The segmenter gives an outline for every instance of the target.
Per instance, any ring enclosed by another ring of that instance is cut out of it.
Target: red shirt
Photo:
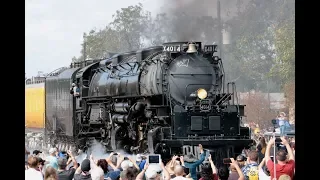
[[[278,180],[280,176],[284,174],[289,175],[292,180],[294,175],[295,161],[293,160],[289,160],[286,164],[282,165],[278,164],[276,164],[276,177]],[[272,180],[274,177],[274,164],[272,160],[269,160],[267,163],[267,168],[269,169],[271,178]]]

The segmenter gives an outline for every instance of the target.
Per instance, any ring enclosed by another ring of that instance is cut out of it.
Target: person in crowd
[[[27,171],[26,169],[25,172],[25,179],[28,180],[43,180],[43,176],[41,172],[36,169],[38,169],[39,161],[38,163],[38,158],[33,156],[30,156],[27,161],[28,167]]]
[[[129,168],[135,168],[135,169],[139,170],[139,168],[135,161],[131,158],[127,157],[127,159],[122,161],[121,163],[121,167],[122,171],[120,174],[120,179],[124,180],[128,178],[127,176],[126,178],[126,176],[128,172],[127,172]],[[130,169],[130,172],[134,172],[132,171],[134,170]],[[125,158],[120,158],[123,159]]]
[[[180,162],[180,158],[178,161],[178,156],[174,155],[170,161],[168,161],[165,167],[166,169],[169,173],[172,179],[173,178],[175,177],[174,173],[175,175],[174,171],[174,167],[181,164]]]
[[[217,172],[217,168],[216,168],[211,156],[211,153],[208,158],[209,162],[208,166],[207,164],[202,165],[202,171],[200,172],[200,176],[201,176],[200,180],[214,180],[218,179]]]
[[[41,159],[43,158],[37,157],[38,161],[38,166],[37,170],[41,172],[43,174],[44,174],[44,170],[45,160]]]
[[[101,160],[102,162],[106,161],[108,165],[108,169],[105,169],[105,167],[100,167],[104,170],[105,174],[105,178],[110,178],[112,180],[117,180],[120,176],[121,170],[120,172],[121,166],[122,161],[123,163],[124,157],[119,153],[116,154],[118,155],[114,155],[114,153],[111,153],[108,158],[104,159],[106,160]],[[98,163],[99,165],[99,162]],[[114,165],[115,164],[117,165]]]
[[[88,159],[84,159],[81,164],[80,167],[78,167],[74,175],[74,180],[92,180],[90,172],[91,168],[90,164],[90,160]]]
[[[188,179],[184,177],[184,173],[185,174],[183,166],[179,165],[176,165],[174,168],[174,173],[175,177],[171,179],[174,180],[186,180]]]
[[[230,165],[231,173],[229,173],[228,180],[245,180],[245,177],[240,168],[237,161],[236,161],[232,158],[230,158],[231,162]],[[220,176],[218,177],[221,179],[223,179]]]
[[[248,154],[247,161],[246,165],[242,168],[242,171],[244,175],[246,180],[253,180],[258,179],[259,175],[258,164],[258,158],[259,156],[257,151],[251,150]]]
[[[241,169],[245,166],[246,160],[246,158],[242,155],[238,155],[236,159],[236,160],[238,163],[238,164]]]
[[[51,166],[57,170],[58,170],[58,163],[57,159],[58,161],[57,156],[57,149],[55,148],[51,148],[50,147],[49,152],[50,155],[48,156],[46,161],[49,162],[46,166],[46,168],[49,166]]]
[[[160,168],[157,166],[149,166],[149,164],[147,163],[145,164],[144,169],[140,172],[136,178],[136,180],[143,180],[145,176],[146,180],[160,180],[161,178],[161,171],[162,171],[164,178],[164,180],[171,180],[169,172],[167,171],[162,161],[160,164]]]
[[[145,156],[141,155],[142,154],[137,154],[136,157],[136,163],[139,167],[140,172],[142,169],[143,169],[146,162]]]
[[[287,122],[286,114],[283,112],[281,112],[278,118],[280,129],[280,136],[285,136],[286,126],[286,120]]]
[[[107,160],[105,159],[99,159],[97,163],[97,166],[101,167],[104,172],[104,179],[110,178],[112,180],[117,180],[118,177],[119,179],[120,173],[120,169],[117,169],[114,165],[115,170],[114,168],[114,171],[109,171],[108,165],[109,167]]]
[[[200,159],[198,160],[193,154],[189,154],[184,156],[185,167],[188,168],[189,168],[191,176],[193,179],[197,179],[197,176],[196,169],[205,159],[205,155],[204,150],[201,144],[199,144],[200,154]]]
[[[198,180],[215,180],[217,179],[217,171],[215,168],[214,170],[212,169],[210,164],[204,164],[201,166],[200,179]],[[216,177],[214,177],[214,173],[215,175]]]
[[[93,180],[104,180],[104,172],[101,167],[97,166],[98,167],[93,168],[90,170],[91,178]]]
[[[264,137],[260,137],[259,140],[259,142],[257,146],[257,150],[259,157],[259,162],[261,162],[264,157],[265,152],[266,148],[267,145]]]
[[[125,177],[123,178],[120,177],[120,180],[135,180],[138,174],[139,174],[139,170],[137,168],[133,167],[129,167],[125,172],[126,172],[123,176]]]
[[[91,175],[91,179],[94,180],[101,180],[99,179],[103,180],[104,178],[104,172],[102,168],[96,164],[96,163],[92,154],[91,154],[89,159],[90,161],[90,172],[89,172]]]
[[[295,142],[291,142],[290,146],[291,146],[293,154],[294,156],[295,154]]]
[[[51,166],[50,166],[48,167],[47,167],[45,171],[44,180],[58,180],[56,169]]]
[[[280,176],[279,179],[280,180],[291,180],[291,177],[288,175],[284,174]]]
[[[33,155],[39,157],[42,152],[43,151],[35,150],[33,151]]]
[[[78,164],[76,160],[71,151],[67,151],[68,155],[70,157],[68,161],[65,157],[60,157],[57,162],[58,162],[58,168],[57,172],[58,178],[60,180],[72,180],[74,176],[75,172],[78,167]],[[67,170],[67,165],[69,164],[70,160],[73,162],[73,166]]]
[[[265,158],[263,158],[260,163],[258,167],[259,171],[259,180],[271,180],[270,173],[270,172],[265,164],[267,164],[264,162],[266,162]]]
[[[28,157],[30,153],[27,149],[26,145],[25,148],[25,169],[28,169]]]
[[[106,159],[108,163],[109,166],[108,167],[109,172],[114,171],[114,168],[112,167],[119,167],[120,169],[120,165],[121,164],[117,163],[121,161],[118,161],[118,155],[120,158],[120,153],[115,153],[114,152],[110,153],[110,156]]]
[[[180,156],[180,160],[181,166],[182,166],[184,170],[183,177],[184,177],[188,180],[192,180],[190,172],[190,169],[186,167],[185,168],[184,156]]]
[[[229,176],[230,173],[228,168],[227,165],[222,165],[224,166],[219,167],[218,172],[218,176],[216,175],[214,175],[214,180],[228,180]]]
[[[274,167],[274,163],[271,159],[270,155],[271,151],[271,147],[275,144],[275,139],[273,138],[270,139],[267,145],[266,151],[265,158],[267,165],[268,170],[269,168],[271,179],[275,178],[279,179],[280,176],[284,174],[289,175],[291,179],[293,179],[295,167],[295,163],[294,156],[289,144],[285,138],[283,137],[281,137],[282,144],[285,145],[288,152],[288,154],[285,151],[281,150],[276,153],[276,159],[278,163],[275,166],[275,170]],[[276,177],[274,177],[274,170],[276,173]],[[288,159],[287,156],[287,154],[288,155]]]

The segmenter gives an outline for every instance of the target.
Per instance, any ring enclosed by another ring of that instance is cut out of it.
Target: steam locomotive
[[[114,151],[119,149],[133,153],[155,153],[164,156],[182,153],[186,147],[191,148],[201,144],[205,148],[217,153],[224,153],[223,157],[231,157],[253,142],[250,136],[249,128],[241,126],[241,119],[244,114],[244,105],[239,105],[237,97],[235,83],[227,83],[225,88],[223,65],[221,59],[214,54],[217,50],[217,45],[204,45],[200,42],[170,42],[162,45],[125,53],[116,54],[107,59],[87,61],[72,64],[71,68],[61,68],[47,76],[45,84],[45,98],[46,120],[45,127],[47,143],[52,145],[60,142],[58,148],[63,149],[73,147],[80,149],[85,149],[89,147],[92,140],[97,140],[106,146],[107,150]],[[76,86],[77,94],[73,91],[69,94],[72,84]]]

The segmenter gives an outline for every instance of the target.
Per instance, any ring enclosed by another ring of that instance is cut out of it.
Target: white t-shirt
[[[35,168],[31,168],[27,170],[25,170],[25,180],[43,180],[43,176],[41,172],[34,169]]]
[[[262,169],[260,169],[259,172],[259,180],[271,180],[271,177],[266,175]]]
[[[186,180],[188,179],[182,176],[175,176],[177,177],[170,179],[173,180]]]

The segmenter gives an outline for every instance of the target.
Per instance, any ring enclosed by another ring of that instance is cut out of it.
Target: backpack
[[[247,180],[259,180],[259,173],[258,166],[256,165],[252,165],[254,166],[251,166],[247,172]]]

